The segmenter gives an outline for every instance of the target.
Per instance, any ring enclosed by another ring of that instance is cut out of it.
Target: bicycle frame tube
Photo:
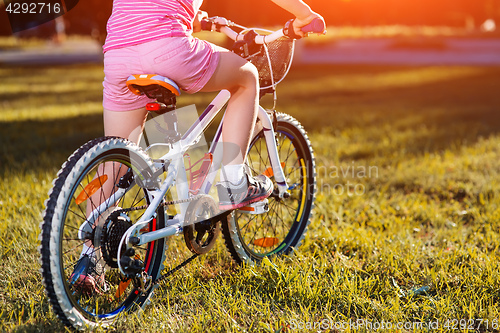
[[[277,182],[280,196],[287,191],[287,186],[283,170],[280,163],[271,119],[266,111],[261,107],[259,107],[258,117],[262,124],[268,152],[273,170],[274,176]],[[140,236],[140,241],[139,245],[165,237],[180,233],[183,228],[178,225],[172,224],[169,227],[153,232],[146,233]],[[215,161],[212,165],[211,170],[202,187],[203,193],[207,194],[212,186],[215,177],[220,165],[220,161]],[[221,138],[220,134],[222,129],[223,119],[217,131],[211,146],[210,152],[214,152]],[[149,221],[148,215],[154,213],[153,209],[157,206],[152,203],[150,207],[152,212],[146,212],[142,217]],[[178,165],[178,169],[171,169],[169,165],[168,175],[175,173],[180,169],[183,169],[183,165]],[[184,208],[179,217],[178,224],[181,224],[184,219],[185,212]],[[163,197],[167,191],[162,189],[159,194]],[[165,189],[169,186],[166,179],[162,187],[166,185]],[[197,124],[201,124],[200,120]],[[200,130],[194,128],[192,130]],[[187,198],[187,196],[179,198]]]
[[[218,113],[227,103],[229,101],[230,95],[229,91],[223,89],[214,99],[211,103],[200,116],[196,122],[191,126],[183,136],[181,140],[181,145],[184,147],[189,147],[196,143],[209,125],[213,120]]]
[[[260,105],[258,111],[258,116],[257,116],[261,123],[271,164],[273,169],[274,176],[278,185],[279,195],[281,199],[288,188],[282,167],[279,161],[279,157],[276,144],[272,122],[267,112]],[[213,184],[216,175],[221,165],[220,157],[218,160],[214,159],[211,169],[201,188],[203,193],[207,194]],[[217,145],[221,139],[221,135],[223,120],[222,120],[216,133],[211,147],[209,152],[214,153]]]
[[[208,194],[212,186],[217,173],[220,168],[222,164],[222,154],[218,154],[216,153],[218,145],[221,141],[222,135],[222,127],[224,120],[224,116],[219,125],[209,150],[209,153],[213,154],[213,159],[212,164],[206,178],[204,182],[200,188],[203,193]]]

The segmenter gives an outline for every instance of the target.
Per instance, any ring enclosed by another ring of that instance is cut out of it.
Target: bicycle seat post
[[[177,141],[181,139],[181,135],[178,130],[178,123],[177,114],[175,110],[173,110],[163,114],[163,118],[164,122],[166,125],[166,130],[164,131],[165,135],[165,142],[168,143],[172,143]]]
[[[178,125],[176,111],[176,96],[180,96],[180,89],[174,81],[162,76],[154,74],[136,74],[129,77],[127,81],[127,87],[135,94],[140,95],[144,94],[151,99],[156,99],[156,102],[146,104],[146,109],[150,112],[154,112],[159,115],[163,115],[163,118],[166,128],[165,128],[157,122],[157,129],[165,134],[165,143],[171,144],[180,140],[181,136],[178,130]]]

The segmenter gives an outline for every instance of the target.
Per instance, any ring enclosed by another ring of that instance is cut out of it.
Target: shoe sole
[[[236,204],[223,204],[219,203],[219,210],[224,211],[233,210],[241,208],[249,205],[256,202],[261,201],[267,198],[271,195],[272,191],[272,188],[269,192],[264,195],[246,200]]]

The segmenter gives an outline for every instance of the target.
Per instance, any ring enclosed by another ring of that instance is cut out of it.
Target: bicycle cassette
[[[119,246],[121,239],[130,226],[132,226],[132,223],[129,217],[119,209],[117,209],[108,216],[106,220],[102,229],[101,244],[101,250],[103,257],[105,261],[110,267],[117,268],[118,266],[117,260],[117,255]]]

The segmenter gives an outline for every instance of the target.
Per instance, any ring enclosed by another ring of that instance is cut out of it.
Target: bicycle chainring
[[[204,254],[210,251],[216,243],[216,240],[221,231],[220,224],[220,220],[214,220],[213,217],[216,217],[218,213],[218,208],[214,200],[209,195],[202,195],[190,203],[187,209],[185,220],[185,224],[183,228],[184,236],[187,247],[195,254]]]

